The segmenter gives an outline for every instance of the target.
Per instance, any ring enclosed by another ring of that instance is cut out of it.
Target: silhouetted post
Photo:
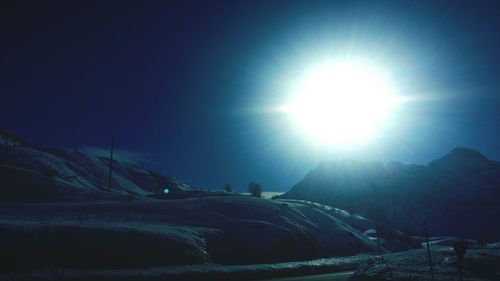
[[[453,245],[454,252],[457,258],[457,268],[458,266],[460,280],[463,281],[462,263],[467,249],[468,249],[468,243],[466,239],[462,238],[459,240],[454,242]]]
[[[427,252],[428,259],[430,267],[432,281],[434,281],[434,274],[432,258],[430,250],[429,238],[428,233],[428,228],[426,223],[424,223],[424,231],[426,244]]]
[[[377,243],[377,250],[379,255],[382,256],[382,254],[380,244],[380,235],[379,231],[380,231],[378,223],[377,223],[376,227]]]
[[[381,222],[377,220],[375,225],[377,241],[377,246],[378,254],[379,254],[382,261],[386,266],[388,271],[391,276],[391,278],[393,278],[393,274],[390,266],[384,256],[382,247],[380,241],[380,235],[382,234],[382,230],[383,226]]]
[[[374,219],[375,225],[376,236],[377,242],[377,251],[379,255],[383,258],[383,254],[382,252],[380,240],[381,230],[381,223],[380,223],[378,215],[377,214],[375,221]]]
[[[111,185],[112,171],[113,161],[114,143],[114,136],[112,136],[112,141],[111,145],[110,158],[109,170],[108,179],[108,191],[111,191]]]

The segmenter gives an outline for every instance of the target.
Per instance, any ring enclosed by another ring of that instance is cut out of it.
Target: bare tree
[[[231,186],[229,184],[225,184],[223,188],[223,191],[227,192],[231,192],[233,191]]]
[[[259,183],[251,182],[248,187],[248,191],[252,196],[261,198],[262,189]]]

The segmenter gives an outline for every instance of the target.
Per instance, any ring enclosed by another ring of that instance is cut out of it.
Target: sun
[[[290,102],[285,106],[285,110],[291,118],[293,125],[315,141],[323,144],[349,146],[364,143],[382,131],[388,118],[398,102],[389,77],[386,72],[369,64],[356,61],[335,61],[316,65],[307,71],[294,87]]]

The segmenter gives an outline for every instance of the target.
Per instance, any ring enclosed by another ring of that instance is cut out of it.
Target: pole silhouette
[[[111,191],[111,187],[112,171],[113,161],[114,143],[114,136],[112,136],[111,148],[110,155],[109,173],[108,174],[108,191]]]
[[[424,230],[426,242],[427,254],[430,267],[432,281],[434,281],[434,272],[432,258],[430,250],[429,238],[428,234],[428,230],[427,223],[424,223]]]

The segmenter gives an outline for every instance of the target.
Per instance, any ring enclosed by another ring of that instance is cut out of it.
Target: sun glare
[[[294,87],[293,96],[289,104],[285,106],[285,110],[291,117],[295,126],[314,140],[323,144],[349,146],[365,142],[384,129],[384,124],[397,102],[390,81],[389,76],[379,69],[375,68],[370,65],[352,61],[334,62],[317,65],[306,72]]]

